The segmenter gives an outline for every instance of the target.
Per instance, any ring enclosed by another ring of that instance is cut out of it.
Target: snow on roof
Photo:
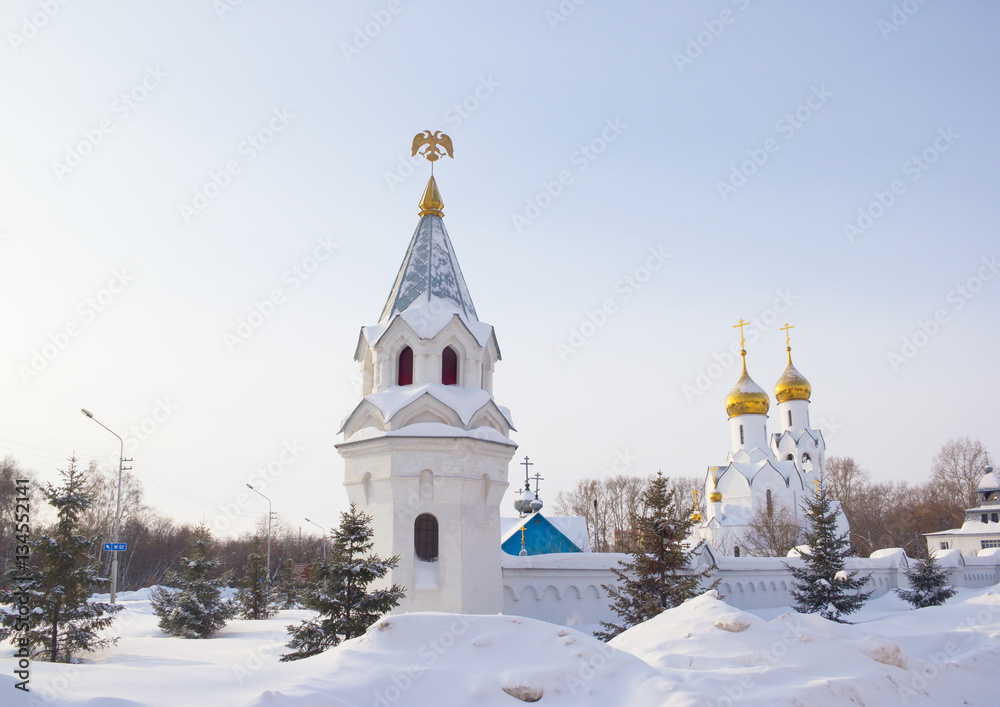
[[[1000,477],[997,476],[996,472],[991,469],[984,474],[977,484],[976,489],[977,492],[1000,490]]]
[[[391,420],[398,412],[424,395],[429,395],[444,404],[456,413],[464,424],[468,424],[477,412],[492,402],[504,417],[510,427],[514,429],[509,409],[498,405],[494,402],[491,394],[480,388],[468,388],[431,382],[426,382],[421,384],[393,387],[383,392],[368,394],[358,406],[367,402],[377,408],[385,421]],[[358,407],[342,420],[341,431]]]
[[[494,326],[468,316],[462,308],[449,301],[435,299],[428,302],[415,304],[397,316],[421,339],[433,339],[452,321],[457,317],[480,345],[485,347],[492,337],[496,345]],[[383,323],[362,327],[362,339],[370,346],[375,346],[396,319]]]
[[[422,437],[445,438],[467,438],[483,440],[517,447],[516,443],[492,427],[484,426],[467,429],[436,422],[424,422],[411,424],[399,429],[386,431],[373,427],[366,427],[359,430],[349,437],[345,442],[350,442],[383,437]]]
[[[421,301],[430,302],[436,300],[450,302],[472,320],[478,320],[472,300],[441,216],[428,213],[420,219],[410,243],[380,318],[380,323],[387,323],[395,316]]]

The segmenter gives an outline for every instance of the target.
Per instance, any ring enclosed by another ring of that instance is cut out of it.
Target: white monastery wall
[[[607,553],[572,553],[518,557],[502,554],[503,587],[503,613],[533,618],[567,626],[593,625],[603,621],[618,621],[603,585],[614,585],[617,580],[611,570],[620,562],[630,560],[630,555]],[[785,565],[801,565],[800,558],[767,558],[718,556],[711,578],[720,580],[718,590],[726,602],[740,609],[773,608],[790,605],[793,577]],[[909,588],[905,573],[913,561],[900,548],[877,551],[871,558],[848,558],[845,569],[872,575],[865,589],[874,591],[873,597],[880,596],[897,587]],[[965,556],[955,550],[937,555],[940,565],[952,571],[950,582],[953,586],[972,588],[988,587],[1000,582],[1000,553],[977,556]],[[694,571],[699,571],[712,563],[704,554]]]

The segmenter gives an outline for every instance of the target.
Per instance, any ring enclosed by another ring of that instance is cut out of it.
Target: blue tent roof
[[[524,545],[528,555],[534,555],[556,553],[571,553],[582,552],[581,548],[574,543],[539,512],[526,517],[507,531],[506,536],[502,540],[501,549],[508,554],[518,556],[521,550],[521,528],[525,528],[524,537]]]

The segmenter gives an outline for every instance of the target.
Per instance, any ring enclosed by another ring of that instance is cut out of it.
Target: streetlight
[[[312,521],[308,518],[305,518],[306,521],[321,529],[322,535],[321,535],[323,542],[323,557],[324,563],[326,560],[326,529],[316,523]]]
[[[266,499],[269,505],[268,519],[267,544],[267,566],[268,584],[270,585],[271,581],[270,566],[271,529],[271,520],[272,516],[271,507],[271,500],[259,491],[254,488],[251,484],[247,483],[246,486],[259,495]]]
[[[117,491],[116,510],[114,528],[114,538],[113,542],[117,545],[119,542],[120,526],[121,492],[122,474],[125,462],[124,455],[124,443],[121,437],[94,417],[92,413],[86,409],[81,409],[82,414],[91,419],[119,439],[121,446]],[[110,603],[115,604],[116,597],[118,566],[118,550],[112,551],[112,572],[110,592]]]

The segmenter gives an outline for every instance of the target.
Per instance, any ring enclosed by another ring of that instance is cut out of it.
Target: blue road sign
[[[126,551],[127,547],[127,543],[104,543],[104,551],[111,552],[117,552]]]

